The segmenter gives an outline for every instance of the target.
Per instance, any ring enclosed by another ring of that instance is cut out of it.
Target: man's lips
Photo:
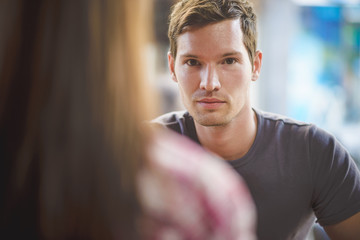
[[[197,101],[200,103],[204,103],[208,104],[217,103],[225,103],[225,101],[215,98],[204,98]]]
[[[225,103],[226,103],[225,101],[215,98],[204,98],[197,101],[197,103],[201,106],[207,109],[216,109],[220,107]]]

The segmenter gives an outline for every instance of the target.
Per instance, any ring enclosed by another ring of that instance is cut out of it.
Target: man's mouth
[[[220,107],[227,102],[224,101],[216,98],[203,98],[197,101],[197,103],[201,106],[207,109],[215,109]]]

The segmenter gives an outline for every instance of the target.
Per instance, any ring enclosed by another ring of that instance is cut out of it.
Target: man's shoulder
[[[297,144],[299,139],[307,139],[313,143],[319,144],[325,146],[332,142],[337,140],[334,135],[328,131],[320,127],[313,123],[306,122],[297,120],[296,119],[279,114],[256,110],[257,115],[260,122],[260,128],[268,133],[275,133],[278,135],[286,136],[288,141],[292,135],[292,138],[297,140]]]
[[[281,114],[263,111],[259,110],[255,110],[259,119],[259,117],[261,118],[265,121],[272,122],[280,122],[287,125],[295,125],[301,127],[305,127],[312,126],[313,124],[301,121],[295,119]]]
[[[268,112],[256,110],[258,121],[258,128],[263,137],[265,136],[274,137],[283,137],[284,140],[293,139],[297,142],[302,139],[306,139],[319,138],[328,139],[332,136],[330,134],[316,125],[312,123],[297,120],[293,118],[283,115],[275,113]]]
[[[181,111],[175,111],[163,114],[152,120],[151,123],[155,124],[159,124],[165,126],[177,124],[179,124],[179,121],[182,121],[190,117],[187,111],[185,110]]]
[[[164,114],[152,120],[150,123],[156,126],[160,126],[169,129],[173,130],[183,135],[193,135],[189,133],[190,130],[190,132],[194,131],[193,123],[193,119],[192,118],[187,111],[183,110],[184,111],[175,111]]]

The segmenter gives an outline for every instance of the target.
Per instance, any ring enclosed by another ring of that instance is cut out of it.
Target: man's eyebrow
[[[234,52],[223,53],[225,54],[221,55],[221,57],[225,57],[232,56],[236,55],[242,57],[242,53],[238,51],[232,51]],[[195,59],[199,58],[199,56],[191,54],[188,54],[184,53],[186,54],[181,54],[180,57],[183,58],[195,58]]]
[[[180,57],[185,58],[200,58],[198,56],[190,54],[181,54]]]
[[[237,55],[242,56],[242,53],[237,51],[233,51],[235,52],[231,52],[223,54],[222,57],[232,56]]]

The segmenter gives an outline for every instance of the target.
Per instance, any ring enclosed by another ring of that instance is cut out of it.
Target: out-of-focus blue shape
[[[354,1],[327,0],[331,6],[301,6],[299,18],[300,26],[291,46],[289,61],[288,108],[289,115],[301,120],[315,123],[333,133],[348,147],[360,164],[360,141],[354,141],[360,134],[360,17],[360,5],[354,5]]]

